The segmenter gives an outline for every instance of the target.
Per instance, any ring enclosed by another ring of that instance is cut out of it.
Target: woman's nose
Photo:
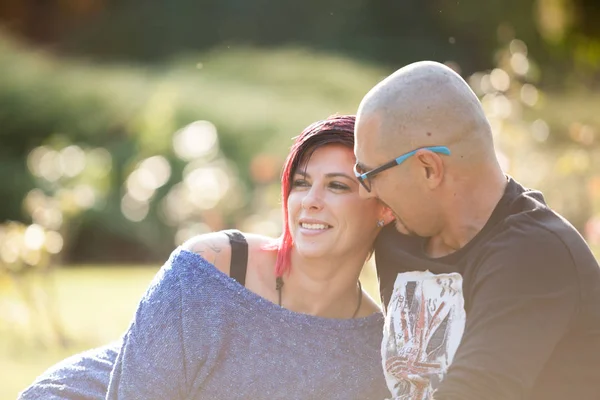
[[[318,190],[318,189],[313,186],[306,194],[302,200],[302,207],[307,210],[310,209],[320,209],[323,207],[323,203],[322,194]]]

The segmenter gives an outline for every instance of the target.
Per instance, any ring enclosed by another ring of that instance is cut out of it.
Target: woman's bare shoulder
[[[266,264],[270,266],[271,263],[274,268],[274,262],[277,256],[277,251],[275,245],[273,247],[274,239],[268,236],[258,234],[251,233],[245,234],[249,247],[249,267],[255,267],[257,264],[262,265]]]
[[[231,247],[229,239],[225,233],[221,231],[197,235],[187,240],[181,247],[185,250],[201,255],[205,259],[225,274],[229,275],[231,255]]]
[[[225,274],[230,275],[231,249],[229,238],[224,231],[219,231],[195,236],[188,240],[181,246],[183,249],[200,255]],[[273,239],[267,236],[249,233],[242,233],[246,239],[248,246],[249,265],[252,265],[255,261],[259,261],[267,253],[273,253],[264,249]]]

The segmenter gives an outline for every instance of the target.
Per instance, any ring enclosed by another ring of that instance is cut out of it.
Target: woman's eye
[[[309,186],[308,182],[306,180],[302,179],[297,179],[293,181],[292,186],[293,187],[305,187]]]
[[[338,190],[348,190],[350,189],[348,185],[342,183],[336,182],[332,182],[330,185],[331,188]]]

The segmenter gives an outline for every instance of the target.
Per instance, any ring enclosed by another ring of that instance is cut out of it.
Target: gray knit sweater
[[[383,318],[381,314],[350,320],[330,319],[295,313],[280,307],[249,291],[196,254],[177,248],[157,275],[140,303],[133,321],[121,342],[74,356],[48,371],[21,395],[20,399],[103,399],[159,399],[383,399],[389,395],[383,376],[380,352]]]

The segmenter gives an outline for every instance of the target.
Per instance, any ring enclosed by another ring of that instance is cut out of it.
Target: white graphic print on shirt
[[[428,271],[417,271],[398,274],[387,310],[382,346],[382,357],[385,376],[388,387],[395,400],[425,400],[430,398],[452,361],[463,334],[466,318],[462,288],[462,276],[457,273],[435,275]]]

